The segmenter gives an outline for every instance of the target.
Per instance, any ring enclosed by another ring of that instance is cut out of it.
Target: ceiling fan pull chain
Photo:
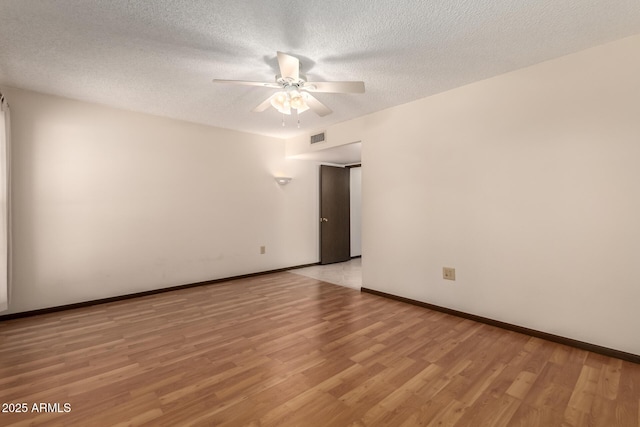
[[[285,115],[283,112],[282,117],[282,125],[284,128],[285,124]]]
[[[296,110],[297,125],[298,130],[300,127],[300,114],[296,108],[295,112]]]

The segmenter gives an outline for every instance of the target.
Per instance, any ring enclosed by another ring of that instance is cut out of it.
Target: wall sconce
[[[275,181],[280,185],[285,185],[289,183],[292,179],[291,177],[275,177]]]

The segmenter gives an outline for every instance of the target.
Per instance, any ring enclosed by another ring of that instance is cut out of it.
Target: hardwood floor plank
[[[600,377],[598,382],[597,395],[610,400],[616,400],[619,388],[622,364],[621,360],[610,359],[601,369]]]
[[[466,410],[464,414],[455,425],[460,427],[469,426],[485,426],[500,427],[513,425],[511,420],[514,414],[521,405],[521,400],[507,395],[503,395],[499,397],[487,396],[478,405],[474,405]]]
[[[0,426],[40,425],[91,426],[114,425],[174,426],[205,425],[234,426],[413,426],[417,425],[486,426],[640,426],[640,365],[584,351],[480,323],[285,272],[281,272],[59,312],[0,322],[0,401],[8,403],[69,403],[72,412],[0,413]]]
[[[543,406],[539,407],[532,407],[524,403],[518,407],[518,408],[508,423],[509,426],[526,427],[539,427],[543,426],[556,427],[560,427],[565,425],[563,422],[564,416],[563,414],[564,410],[557,410],[556,408]]]
[[[574,410],[584,413],[589,413],[594,399],[600,372],[600,370],[584,364],[568,404],[569,413]]]
[[[506,394],[521,400],[525,398],[537,378],[536,374],[526,371],[521,371],[506,391]]]

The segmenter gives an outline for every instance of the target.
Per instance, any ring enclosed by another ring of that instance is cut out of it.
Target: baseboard
[[[0,321],[15,319],[79,308],[95,305],[119,301],[178,290],[230,281],[240,279],[286,271],[317,265],[320,263],[311,263],[309,264],[299,265],[295,266],[241,275],[193,283],[174,286],[135,293],[105,298],[64,305],[4,315],[0,315]]]
[[[467,313],[432,304],[371,289],[362,287],[361,291],[371,294],[403,302],[433,310],[487,324],[493,326],[535,337],[589,351],[611,357],[620,359],[634,363],[640,364],[640,355],[633,354],[577,340],[544,332],[488,318]]]

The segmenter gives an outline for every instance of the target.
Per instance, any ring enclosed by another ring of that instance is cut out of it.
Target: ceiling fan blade
[[[304,89],[314,92],[341,93],[364,93],[365,89],[364,82],[360,81],[348,81],[344,82],[307,82],[304,87]]]
[[[280,84],[273,82],[274,83],[268,82],[242,81],[238,80],[229,80],[213,79],[213,83],[221,83],[239,85],[253,86],[257,86],[273,88],[279,88],[283,87]]]
[[[276,95],[274,94],[261,103],[252,110],[250,111],[255,112],[262,112],[264,111],[271,106],[271,99]]]
[[[294,57],[278,51],[277,54],[277,58],[280,70],[281,76],[284,78],[289,77],[297,81],[299,78],[299,74],[300,64],[298,58]]]
[[[304,97],[307,105],[310,109],[320,116],[323,117],[331,113],[333,111],[319,101],[309,93],[305,93]]]

